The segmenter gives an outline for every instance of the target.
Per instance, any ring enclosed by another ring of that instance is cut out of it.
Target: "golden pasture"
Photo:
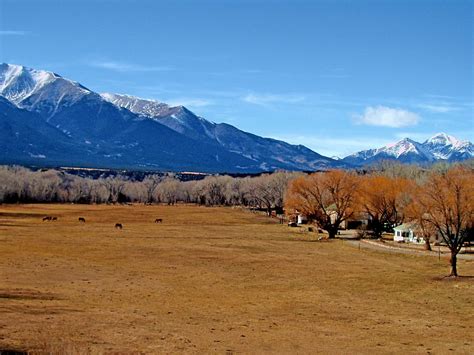
[[[449,272],[447,260],[430,257],[391,254],[356,248],[343,241],[318,241],[314,234],[301,232],[276,223],[272,219],[236,208],[210,208],[184,205],[173,206],[0,205],[0,349],[13,349],[57,353],[130,353],[316,353],[474,353],[474,278],[466,277],[450,281],[441,278]],[[460,275],[474,276],[474,261],[459,260]],[[42,222],[44,215],[58,216],[58,221]],[[123,230],[114,229],[115,223],[123,223]],[[163,218],[163,224],[153,223],[156,218]],[[86,223],[79,223],[78,217],[85,217]]]

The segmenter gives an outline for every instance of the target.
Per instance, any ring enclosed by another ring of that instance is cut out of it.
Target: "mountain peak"
[[[391,143],[386,146],[386,147],[390,147],[405,144],[412,144],[414,145],[418,143],[407,137],[405,137],[394,143]]]
[[[420,144],[409,138],[404,138],[395,143],[389,144],[384,147],[378,149],[377,152],[383,152],[398,159],[401,155],[406,155],[410,153],[420,155],[426,154],[420,146]]]
[[[459,140],[452,136],[445,133],[437,133],[437,134],[433,136],[424,142],[424,144],[437,145],[451,145],[455,147],[462,145],[464,142]]]
[[[37,90],[58,78],[59,76],[51,72],[32,69],[24,66],[13,64],[2,63],[0,66],[0,93],[11,101],[17,103],[21,101],[28,96],[34,91]]]
[[[57,74],[49,71],[33,69],[25,66],[3,63],[0,66],[0,95],[6,98],[17,105],[22,106],[26,105],[30,109],[34,109],[33,107],[40,97],[47,96],[47,101],[54,102],[65,99],[67,97],[76,99],[86,94],[91,94],[90,90],[75,82],[64,78]],[[30,103],[26,103],[27,99],[33,98]]]

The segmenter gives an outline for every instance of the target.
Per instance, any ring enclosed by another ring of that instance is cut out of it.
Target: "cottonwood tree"
[[[247,178],[244,183],[245,183],[246,196],[250,205],[265,209],[269,216],[271,213],[272,209],[281,210],[283,209],[284,199],[288,186],[289,181],[297,175],[294,173],[280,171],[272,174],[266,174],[251,178]]]
[[[155,194],[155,190],[159,184],[162,180],[162,178],[158,175],[152,175],[145,177],[142,182],[145,188],[147,196],[146,201],[146,202],[150,203],[153,202],[154,194]]]
[[[126,185],[127,181],[119,177],[107,177],[109,178],[101,179],[99,180],[102,184],[107,190],[109,195],[107,201],[107,202],[112,203],[117,203],[123,195],[123,191]]]
[[[306,215],[308,218],[317,222],[319,226],[328,232],[330,238],[335,238],[338,230],[342,222],[346,221],[354,215],[355,211],[355,195],[359,188],[359,180],[357,176],[351,172],[338,170],[335,170],[323,173],[317,173],[306,176],[299,177],[291,181],[288,190],[286,197],[286,207],[287,211],[297,211]]]
[[[205,194],[206,204],[213,206],[218,205],[222,205],[226,204],[226,187],[229,177],[225,176],[222,177],[218,176],[209,176],[200,181],[204,194]]]
[[[413,187],[412,192],[412,200],[409,204],[406,209],[406,216],[409,220],[414,222],[413,228],[415,233],[423,238],[424,242],[425,250],[432,251],[430,241],[432,237],[436,235],[436,231],[433,225],[428,220],[429,215],[428,215],[424,206],[421,202],[423,198],[424,191],[423,190],[423,186],[418,185]]]
[[[450,169],[443,174],[432,173],[426,183],[422,187],[421,192],[418,197],[420,206],[426,213],[424,216],[424,221],[433,227],[437,233],[441,236],[449,248],[451,253],[450,262],[451,267],[450,276],[458,276],[457,269],[457,256],[468,236],[469,231],[474,227],[474,170],[460,166]]]
[[[409,180],[401,178],[391,178],[384,176],[372,175],[374,176],[363,176],[357,199],[358,203],[358,209],[366,213],[369,217],[369,225],[373,233],[376,237],[381,238],[383,231],[387,229],[391,229],[396,226],[403,223],[405,217],[404,210],[411,200],[411,188],[412,184]]]
[[[128,201],[135,202],[147,202],[149,201],[149,197],[147,187],[143,182],[139,182],[133,181],[135,182],[127,182],[122,192]]]
[[[155,199],[161,202],[166,203],[169,205],[173,205],[179,200],[180,190],[180,181],[172,177],[167,177],[156,187],[155,192]]]
[[[245,186],[245,180],[241,178],[232,178],[227,182],[226,189],[226,199],[228,204],[233,205],[248,205]]]

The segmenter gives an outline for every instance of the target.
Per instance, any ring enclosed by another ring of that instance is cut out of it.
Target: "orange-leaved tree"
[[[433,227],[437,233],[441,236],[449,248],[451,253],[450,263],[451,267],[450,276],[457,276],[457,255],[474,226],[474,173],[473,169],[464,167],[454,167],[443,173],[432,173],[429,177],[427,181],[422,187],[421,192],[418,197],[418,203],[425,212],[424,217],[425,222]]]
[[[413,228],[416,234],[422,237],[425,243],[425,250],[432,251],[430,243],[431,238],[437,234],[436,230],[432,223],[429,222],[429,215],[426,211],[426,208],[422,202],[424,193],[425,193],[423,185],[418,184],[413,186],[412,193],[412,198],[409,204],[406,209],[406,216],[409,220],[413,222]]]
[[[311,220],[315,221],[320,227],[328,232],[330,238],[335,238],[340,225],[354,214],[354,197],[359,185],[359,179],[354,173],[346,171],[337,170],[333,170],[328,172],[316,173],[310,175],[302,176],[290,181],[285,200],[285,207],[287,212],[297,211],[305,215]]]
[[[404,211],[411,199],[412,182],[406,179],[400,178],[391,178],[384,176],[375,175],[371,176],[366,176],[362,178],[361,186],[358,192],[358,208],[369,216],[369,226],[375,236],[380,238],[385,230],[390,230],[404,221]]]

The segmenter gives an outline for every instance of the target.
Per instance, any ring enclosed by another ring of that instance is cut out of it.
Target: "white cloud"
[[[413,112],[412,112],[397,108],[392,108],[384,106],[378,106],[374,107],[370,106],[365,108],[364,115],[359,115],[355,116],[357,122],[361,124],[390,127],[396,128],[401,127],[416,125],[421,119],[419,115]]]
[[[460,109],[460,108],[447,104],[419,104],[418,107],[431,112],[436,113],[446,113],[456,111]]]
[[[146,66],[135,64],[126,63],[113,61],[94,61],[94,62],[87,63],[91,66],[111,70],[119,72],[144,72],[167,71],[171,71],[175,68],[164,66]]]
[[[289,104],[298,103],[304,101],[305,97],[301,95],[291,94],[248,94],[241,98],[245,102],[257,105],[266,106],[276,103],[282,103]]]
[[[30,33],[29,31],[11,30],[0,30],[0,36],[22,36],[29,35]]]
[[[177,98],[169,100],[165,101],[171,106],[178,106],[197,107],[203,107],[208,106],[213,104],[213,101],[207,99],[197,98]]]

